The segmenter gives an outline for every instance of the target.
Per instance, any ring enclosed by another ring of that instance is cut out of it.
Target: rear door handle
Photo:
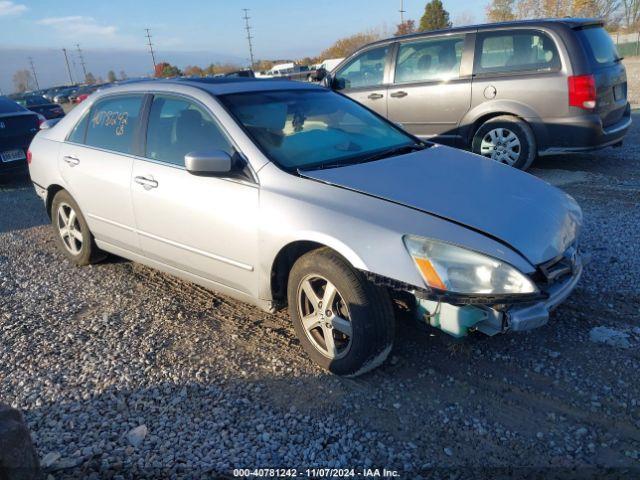
[[[141,176],[137,176],[133,179],[137,184],[142,185],[145,190],[148,190],[152,188],[157,188],[158,186],[158,182],[154,179]]]
[[[391,97],[396,98],[402,98],[407,96],[409,94],[403,91],[399,91],[391,94],[390,95]]]
[[[368,99],[375,100],[383,98],[384,95],[382,94],[377,93],[373,93],[367,96]]]
[[[78,165],[80,162],[81,161],[77,158],[72,156],[64,156],[63,159],[66,163],[72,167]]]

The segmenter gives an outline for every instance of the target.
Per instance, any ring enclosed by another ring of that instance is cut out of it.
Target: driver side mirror
[[[332,74],[327,72],[324,76],[321,81],[321,85],[326,88],[332,89],[333,88],[334,78]]]
[[[184,158],[186,170],[193,175],[206,176],[215,176],[228,174],[232,171],[233,165],[232,158],[228,153],[221,150],[214,150],[210,151],[199,151],[187,153]]]

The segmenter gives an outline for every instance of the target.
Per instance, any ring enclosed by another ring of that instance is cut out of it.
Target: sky
[[[249,8],[255,59],[297,58],[317,55],[337,39],[368,29],[378,29],[390,36],[399,20],[400,0],[211,0],[205,1],[183,0],[48,0],[0,0],[0,88],[6,93],[14,88],[11,79],[16,69],[29,67],[27,57],[32,56],[42,83],[61,82],[68,78],[61,48],[73,50],[78,42],[83,50],[87,69],[96,75],[105,76],[108,69],[125,70],[129,76],[148,73],[151,62],[146,45],[145,28],[150,28],[158,62],[166,59],[175,62],[181,67],[195,63],[203,65],[215,61],[229,61],[248,64],[248,50],[242,8]],[[483,22],[485,5],[484,0],[442,0],[453,20]],[[419,19],[424,9],[425,0],[404,0],[405,18]],[[80,69],[78,56],[76,51],[69,57],[74,71]]]

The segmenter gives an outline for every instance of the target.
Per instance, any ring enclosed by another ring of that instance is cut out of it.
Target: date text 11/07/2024
[[[318,468],[308,468],[304,469],[288,468],[256,468],[252,469],[233,469],[233,476],[243,478],[254,477],[261,478],[295,478],[299,477],[304,478],[347,478],[351,477],[372,478],[398,478],[400,475],[398,471],[392,470],[374,468],[354,469]]]

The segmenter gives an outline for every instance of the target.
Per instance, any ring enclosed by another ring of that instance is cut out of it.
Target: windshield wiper
[[[381,159],[404,154],[425,149],[429,145],[420,143],[405,145],[388,149],[374,154],[352,163],[364,163]]]

